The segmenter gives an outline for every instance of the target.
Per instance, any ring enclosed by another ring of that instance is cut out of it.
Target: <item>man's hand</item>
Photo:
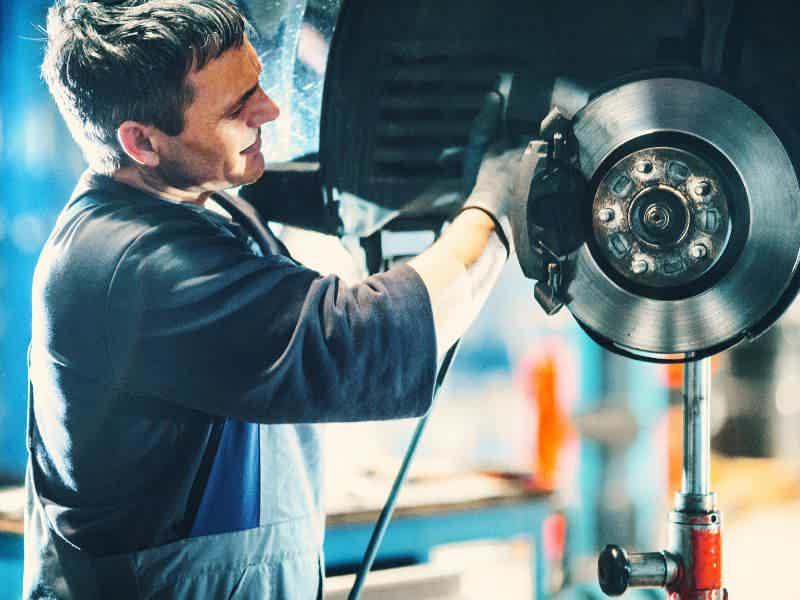
[[[425,285],[430,299],[435,325],[439,360],[463,334],[475,318],[498,278],[512,247],[512,238],[509,211],[522,153],[521,149],[507,150],[490,144],[499,136],[503,97],[499,92],[490,92],[485,98],[481,111],[473,123],[464,157],[462,189],[468,198],[457,216],[436,243],[406,264],[417,271]]]
[[[514,196],[514,188],[517,181],[521,157],[523,152],[522,148],[506,149],[499,145],[489,148],[481,164],[475,185],[460,212],[471,208],[481,210],[489,215],[495,223],[496,233],[505,246],[509,255],[513,250],[513,238],[509,214]]]
[[[462,188],[467,198],[459,213],[471,208],[484,212],[494,223],[496,233],[510,255],[513,244],[509,213],[512,196],[522,154],[522,149],[509,149],[507,144],[502,140],[502,123],[505,99],[499,91],[491,91],[485,95],[480,112],[473,121],[464,157]]]

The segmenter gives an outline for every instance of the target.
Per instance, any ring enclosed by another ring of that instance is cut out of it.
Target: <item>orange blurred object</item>
[[[675,405],[668,409],[668,487],[667,487],[669,499],[673,493],[681,488],[682,479],[683,433],[683,409],[682,405]]]
[[[682,390],[683,383],[684,363],[668,363],[670,364],[665,364],[662,373],[662,379],[666,388],[673,390]],[[711,366],[712,374],[718,370],[721,358],[719,354],[711,357]]]
[[[558,396],[558,374],[556,360],[552,355],[547,354],[531,365],[530,375],[531,393],[538,419],[536,451],[534,469],[536,486],[545,489],[555,489],[557,485],[557,477],[561,453],[573,431],[570,421]]]

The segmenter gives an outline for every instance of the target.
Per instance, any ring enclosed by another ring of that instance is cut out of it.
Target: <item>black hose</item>
[[[348,596],[348,600],[358,600],[367,575],[373,564],[379,548],[393,513],[397,499],[431,413],[429,410],[418,422],[399,470],[397,474],[386,502],[376,523],[353,586]],[[460,339],[450,349],[446,354],[436,380],[433,395],[434,402],[459,345]]]

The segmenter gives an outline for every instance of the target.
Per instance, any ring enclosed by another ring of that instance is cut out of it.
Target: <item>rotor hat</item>
[[[729,243],[734,224],[730,205],[734,200],[729,190],[735,188],[739,199],[743,193],[735,175],[728,177],[734,181],[725,182],[726,177],[700,156],[697,149],[690,151],[673,147],[658,146],[632,151],[615,162],[602,176],[596,188],[592,206],[593,254],[600,264],[615,277],[623,287],[630,282],[639,293],[653,297],[673,297],[691,295],[697,292],[697,286],[690,286],[710,271],[730,249]],[[746,211],[743,205],[738,212],[740,219],[746,219]],[[735,229],[742,236],[746,235],[746,227],[740,226]],[[707,278],[706,288],[713,283],[713,278]]]
[[[663,78],[631,82],[594,98],[572,119],[580,169],[590,183],[587,220],[592,231],[575,256],[574,272],[567,291],[569,310],[587,330],[626,351],[645,356],[696,353],[723,349],[764,326],[764,320],[778,318],[772,313],[796,275],[800,250],[800,186],[789,155],[777,135],[762,118],[739,99],[718,87],[689,79]]]

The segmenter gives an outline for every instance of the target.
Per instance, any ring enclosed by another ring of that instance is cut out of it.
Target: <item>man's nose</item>
[[[260,87],[255,93],[253,100],[253,107],[247,119],[247,125],[254,128],[259,127],[266,123],[277,119],[280,113],[280,109],[277,105]]]

